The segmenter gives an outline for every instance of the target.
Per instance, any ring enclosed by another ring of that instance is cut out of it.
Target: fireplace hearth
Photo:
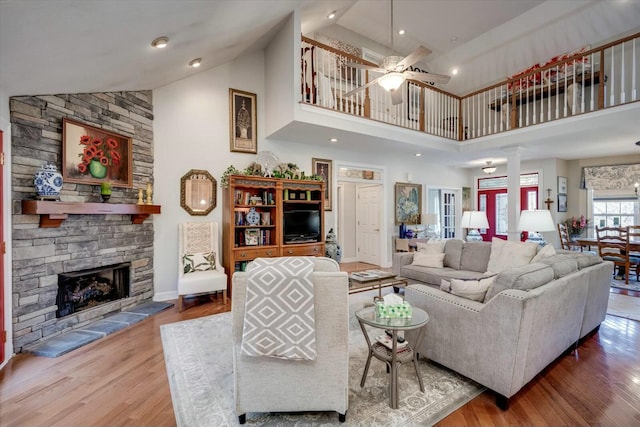
[[[58,292],[56,300],[57,306],[56,317],[61,318],[83,310],[89,309],[105,303],[129,297],[130,277],[130,263],[123,263],[104,267],[60,274],[58,276]]]

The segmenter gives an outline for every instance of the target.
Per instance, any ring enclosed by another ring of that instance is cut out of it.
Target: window
[[[591,227],[595,230],[594,226],[601,227],[623,227],[638,224],[638,204],[635,198],[620,198],[616,199],[608,198],[594,198],[593,203],[593,219]]]

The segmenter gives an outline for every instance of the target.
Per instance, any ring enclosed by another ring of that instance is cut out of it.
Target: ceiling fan
[[[402,94],[399,88],[406,80],[411,80],[429,83],[446,83],[450,80],[450,76],[416,71],[408,69],[413,65],[419,62],[432,52],[424,46],[420,46],[406,57],[394,56],[388,56],[382,59],[378,67],[371,66],[357,63],[349,63],[346,65],[356,68],[363,69],[383,74],[383,75],[345,94],[345,97],[352,95],[367,88],[377,83],[389,92],[391,96],[393,106],[403,102]],[[390,0],[391,13],[390,14],[390,34],[391,46],[393,49],[393,0]]]

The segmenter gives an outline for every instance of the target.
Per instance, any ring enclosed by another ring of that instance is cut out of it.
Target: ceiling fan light
[[[403,84],[405,80],[405,76],[401,73],[397,72],[390,72],[379,78],[378,83],[383,88],[388,91],[397,89]]]

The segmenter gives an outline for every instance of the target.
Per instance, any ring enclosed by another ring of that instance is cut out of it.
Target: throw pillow
[[[503,240],[493,237],[491,247],[491,253],[486,271],[493,273],[498,273],[508,268],[522,266],[530,263],[536,252],[538,244],[530,242],[519,242]]]
[[[446,279],[442,279],[441,282],[440,286],[440,290],[449,293],[451,292],[451,283],[450,281]]]
[[[201,253],[187,254],[183,255],[183,268],[184,274],[190,273],[198,271],[203,271],[214,270],[216,266],[215,261],[215,252],[209,252],[207,253]]]
[[[413,261],[411,265],[427,267],[438,268],[443,268],[444,259],[445,253],[431,253],[415,252],[414,254]]]
[[[542,259],[556,254],[555,248],[551,245],[548,244],[546,245],[540,249],[531,261],[531,263],[540,261]]]
[[[483,302],[488,289],[496,279],[496,275],[495,275],[477,280],[469,280],[451,279],[451,294],[476,301]]]
[[[428,253],[433,254],[444,253],[445,243],[447,242],[443,241],[429,241],[425,243],[420,242],[416,243],[418,253],[419,252]]]

